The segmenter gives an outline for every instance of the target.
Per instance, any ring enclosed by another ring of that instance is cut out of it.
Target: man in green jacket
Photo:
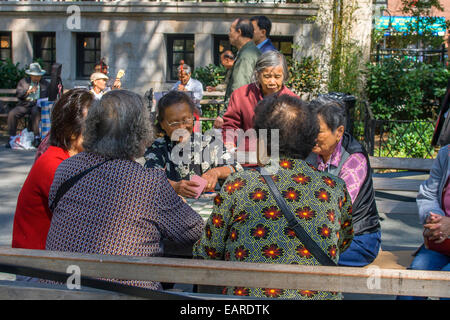
[[[235,61],[231,70],[230,77],[226,89],[224,100],[225,107],[220,113],[214,123],[214,128],[221,128],[223,124],[223,120],[222,117],[227,108],[230,97],[233,91],[242,86],[251,83],[251,79],[256,62],[260,55],[260,51],[252,40],[254,31],[253,26],[249,19],[238,18],[232,24],[228,36],[231,45],[235,46],[238,50]]]

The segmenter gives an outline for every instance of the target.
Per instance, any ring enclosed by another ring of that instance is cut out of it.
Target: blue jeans
[[[426,249],[425,246],[422,246],[408,269],[415,270],[441,271],[450,271],[450,257],[442,254],[435,251]],[[428,297],[406,296],[398,296],[396,300],[424,300]],[[440,298],[443,300],[447,300],[447,298]]]
[[[355,235],[349,247],[340,255],[338,265],[342,266],[346,266],[359,267],[365,266],[373,262],[377,256],[380,248],[381,240],[381,231],[372,233],[359,235]]]

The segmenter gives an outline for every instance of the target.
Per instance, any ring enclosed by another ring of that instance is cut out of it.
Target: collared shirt
[[[265,43],[266,43],[270,40],[267,38],[266,39],[257,45],[256,45],[258,49],[260,49],[261,51],[261,49]]]
[[[289,226],[266,183],[257,170],[252,169],[230,175],[219,193],[215,198],[213,209],[201,238],[193,247],[193,258],[244,262],[314,265],[320,264],[311,254]],[[278,170],[272,177],[288,207],[295,215],[298,223],[302,225],[311,238],[328,254],[331,259],[337,262],[341,253],[348,248],[353,238],[352,215],[352,206],[343,180],[328,173],[319,172],[304,161],[286,158],[280,160]],[[341,299],[340,294],[322,291],[284,289],[226,287],[226,294],[259,297],[306,299]]]
[[[194,100],[197,105],[199,103],[203,96],[203,86],[201,82],[191,77],[185,86],[186,91],[187,91],[193,92],[193,96]],[[173,87],[172,86],[172,90],[178,90],[178,86],[181,84],[181,81],[177,81]]]
[[[358,195],[360,189],[366,177],[367,173],[367,161],[365,157],[362,153],[354,153],[347,159],[343,165],[339,174],[339,177],[343,179],[346,183],[348,192],[353,203]],[[317,157],[317,161],[318,165],[317,169],[321,171],[325,171],[331,166],[338,167],[342,157],[342,139],[337,145],[335,149],[327,163],[324,163],[323,159],[319,154]]]

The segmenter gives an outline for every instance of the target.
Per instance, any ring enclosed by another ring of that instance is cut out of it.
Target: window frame
[[[56,32],[33,32],[32,35],[33,57],[33,61],[40,59],[44,63],[49,63],[49,67],[47,70],[44,65],[41,65],[42,69],[46,70],[46,77],[51,74],[51,70],[52,66],[56,61]],[[42,48],[42,44],[41,39],[45,37],[55,38],[51,42],[50,48]],[[44,60],[42,57],[43,50],[51,51],[51,56],[50,60]]]
[[[101,54],[101,32],[91,32],[89,33],[77,33],[76,36],[76,79],[80,80],[89,79],[90,75],[92,74],[93,70],[88,74],[84,74],[84,66],[87,64],[93,64],[98,63],[101,59],[102,55]],[[86,49],[83,44],[86,38],[95,38],[94,43],[94,48],[92,49],[90,48]],[[90,61],[85,59],[85,51],[93,51],[95,52],[94,56],[96,61]],[[97,48],[97,38],[99,40],[99,44]],[[98,58],[96,57],[98,52]]]
[[[183,53],[183,60],[192,68],[192,72],[195,68],[195,34],[166,34],[167,52],[167,69],[166,82],[174,82],[178,81],[178,78],[172,78],[174,70],[178,65],[174,65],[173,60],[174,53]],[[184,42],[183,47],[183,51],[173,51],[173,47],[175,40],[183,40]],[[194,48],[192,52],[186,50],[186,41],[190,41],[190,40],[194,41]],[[194,60],[191,64],[186,61],[186,54],[194,54]]]
[[[1,48],[1,45],[0,47],[0,51],[9,51],[9,58],[12,62],[13,57],[12,52],[12,32],[10,31],[0,31],[0,35],[1,37],[5,36],[9,37],[9,48]],[[1,58],[2,56],[0,53],[0,61],[6,61],[6,60]],[[6,59],[8,59],[7,57]]]

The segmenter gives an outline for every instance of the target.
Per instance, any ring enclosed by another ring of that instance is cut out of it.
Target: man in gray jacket
[[[238,18],[240,19],[235,19],[230,28],[229,35],[229,40],[231,45],[235,46],[238,50],[235,61],[231,70],[229,80],[227,84],[224,100],[225,109],[222,110],[214,123],[214,127],[221,128],[223,124],[222,116],[226,111],[230,97],[233,91],[244,85],[251,83],[251,78],[257,61],[261,53],[252,40],[254,31],[253,26],[249,19]]]

